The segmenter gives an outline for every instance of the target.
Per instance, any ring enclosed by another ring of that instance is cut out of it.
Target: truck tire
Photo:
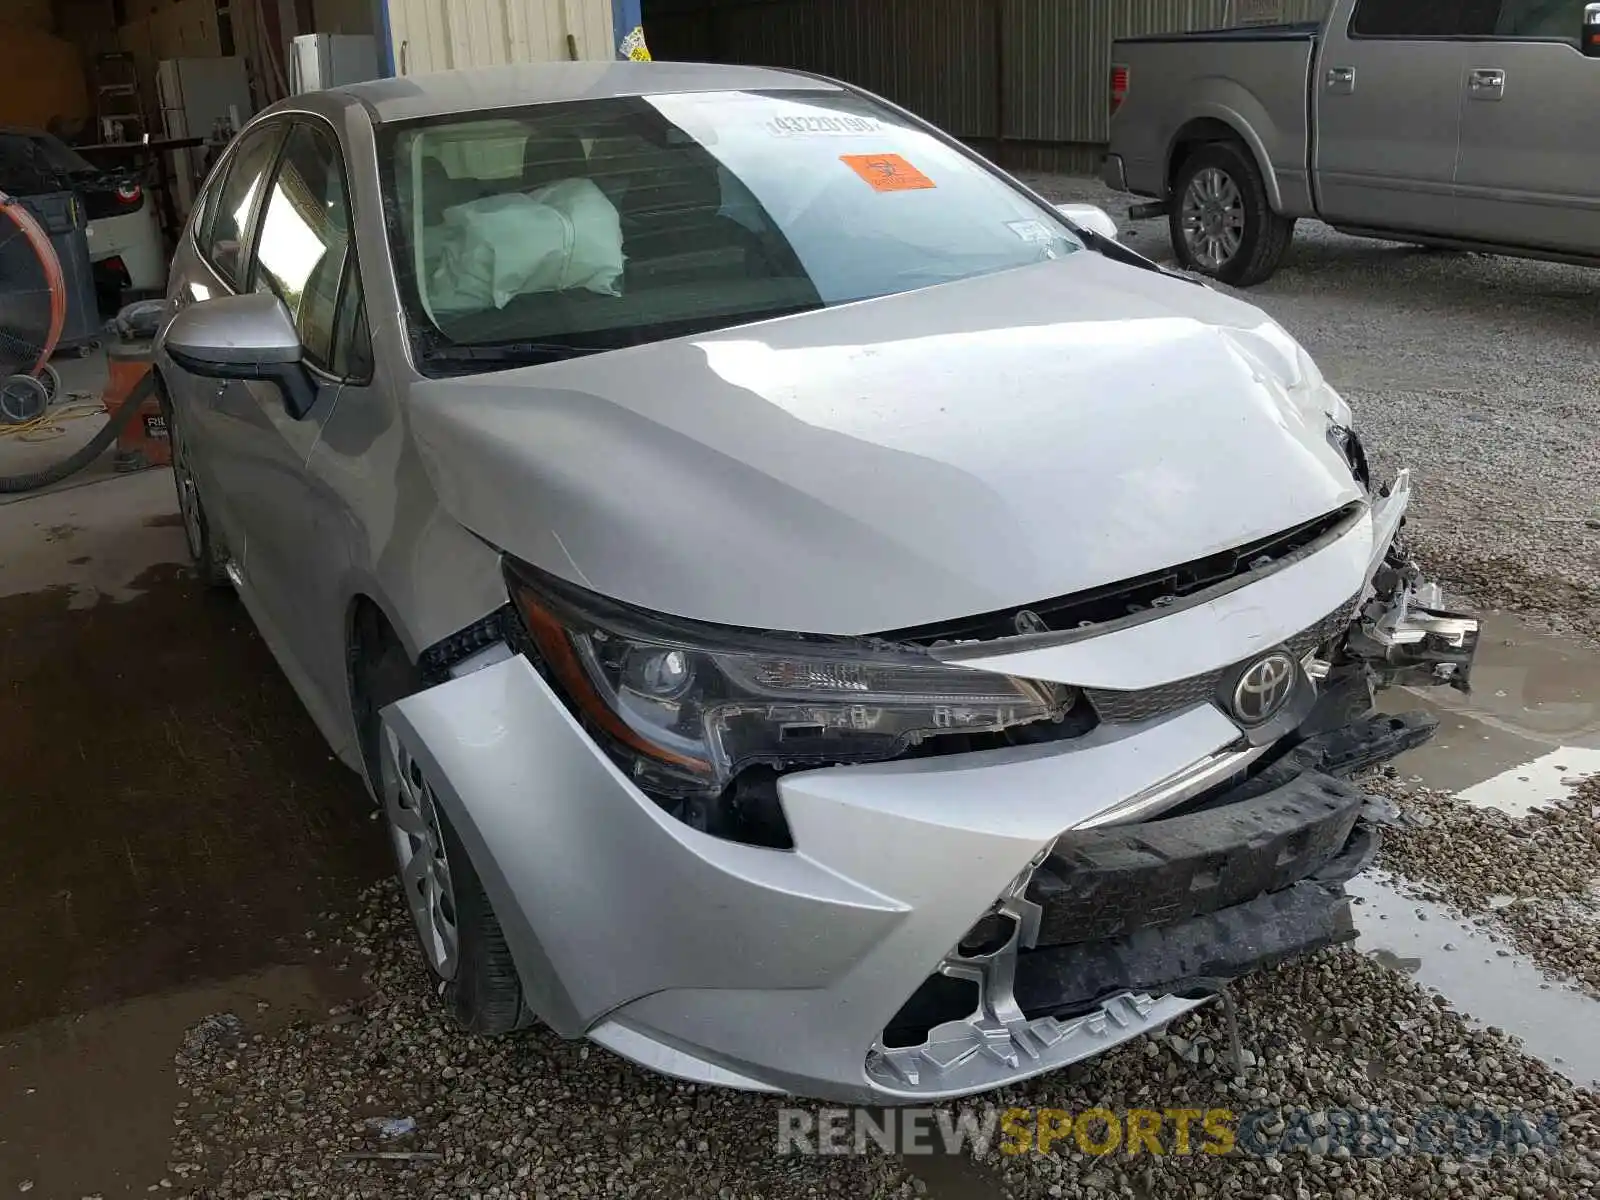
[[[1295,221],[1277,214],[1270,206],[1261,172],[1247,149],[1236,142],[1210,142],[1199,147],[1177,168],[1168,220],[1173,248],[1181,266],[1233,286],[1247,287],[1265,280],[1276,270],[1292,238]]]

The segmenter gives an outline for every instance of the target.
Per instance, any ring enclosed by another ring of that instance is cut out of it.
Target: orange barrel
[[[118,437],[115,466],[118,471],[132,471],[154,466],[171,465],[170,444],[165,418],[157,398],[152,394],[141,404],[141,412],[124,426]],[[108,377],[102,400],[110,416],[114,417],[134,388],[151,369],[151,343],[147,341],[113,342],[107,349]]]

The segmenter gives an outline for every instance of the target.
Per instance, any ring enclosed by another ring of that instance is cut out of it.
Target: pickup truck
[[[1177,259],[1186,267],[1238,287],[1270,277],[1286,252],[1297,218],[1317,218],[1347,233],[1405,242],[1600,265],[1600,136],[1594,118],[1600,95],[1600,4],[1583,0],[1333,0],[1324,22],[1117,39],[1112,50],[1110,143],[1103,174],[1108,186],[1154,199],[1130,209],[1134,217],[1166,215]]]

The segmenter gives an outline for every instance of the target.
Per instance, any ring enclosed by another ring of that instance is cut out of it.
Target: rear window
[[[1350,31],[1355,37],[1440,38],[1458,36],[1485,36],[1494,32],[1500,5],[1499,0],[1360,0],[1352,17]]]
[[[389,128],[379,142],[393,251],[413,325],[447,348],[532,340],[552,349],[598,350],[900,292],[1060,257],[1081,248],[1066,222],[956,147],[864,97],[843,90],[672,94],[540,106]]]

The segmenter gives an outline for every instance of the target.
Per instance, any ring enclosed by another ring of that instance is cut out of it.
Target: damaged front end
[[[1426,713],[1379,714],[1373,708],[1376,692],[1391,686],[1447,685],[1466,692],[1480,632],[1477,618],[1444,609],[1439,585],[1428,582],[1397,540],[1410,481],[1405,473],[1378,498],[1372,567],[1358,599],[1342,611],[1338,632],[1298,658],[1303,700],[1283,706],[1293,728],[1277,723],[1269,745],[1246,728],[1237,755],[1255,740],[1258,754],[1203,790],[1160,788],[1154,804],[1139,796],[1064,833],[1034,859],[887,1025],[868,1063],[879,1084],[903,1092],[944,1092],[953,1080],[1002,1084],[1049,1056],[1053,1067],[1086,1056],[1053,1052],[1082,1031],[1142,1025],[1161,997],[1202,1003],[1243,975],[1356,937],[1344,883],[1372,864],[1385,826],[1399,824],[1400,812],[1389,800],[1365,793],[1350,780],[1431,739],[1438,721]]]
[[[897,1103],[981,1092],[1075,1062],[1171,1021],[1251,971],[1354,937],[1344,883],[1371,862],[1394,807],[1361,791],[1356,777],[1433,735],[1432,717],[1375,713],[1374,693],[1390,684],[1468,684],[1478,622],[1448,610],[1396,543],[1410,485],[1404,473],[1380,494],[1253,543],[1093,592],[931,627],[851,639],[714,627],[609,601],[507,560],[508,609],[423,657],[435,685],[385,710],[388,741],[406,751],[471,854],[515,958],[530,1009],[565,1037],[585,1036],[653,1069],[704,1082],[860,1102]]]

